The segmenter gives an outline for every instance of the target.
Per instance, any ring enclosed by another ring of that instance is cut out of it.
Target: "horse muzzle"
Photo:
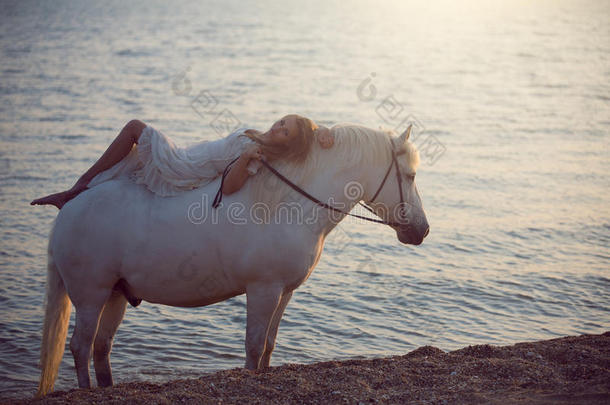
[[[423,241],[425,237],[429,234],[429,227],[426,223],[425,227],[414,227],[410,226],[398,229],[396,229],[397,237],[401,243],[415,245],[420,245]]]

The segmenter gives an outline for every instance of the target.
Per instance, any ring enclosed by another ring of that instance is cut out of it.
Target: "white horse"
[[[42,396],[52,390],[64,350],[72,302],[75,306],[76,318],[70,348],[74,358],[79,387],[90,388],[89,366],[92,350],[98,386],[113,385],[109,358],[113,338],[124,315],[128,299],[138,298],[153,303],[182,307],[205,306],[247,293],[246,368],[257,369],[269,366],[280,320],[294,290],[308,278],[319,260],[326,236],[345,215],[322,208],[284,184],[270,170],[262,169],[239,192],[226,196],[218,209],[211,208],[211,201],[219,186],[219,179],[203,187],[172,197],[158,197],[124,175],[95,185],[67,203],[60,211],[51,230],[48,247],[47,299],[41,353],[41,377],[37,396]],[[314,146],[306,162],[299,166],[279,161],[273,166],[318,199],[347,211],[362,200],[394,228],[400,242],[420,245],[430,229],[414,181],[415,169],[419,162],[418,151],[408,140],[408,131],[399,137],[355,125],[346,125],[335,130],[335,146],[327,150]],[[387,169],[395,160],[397,167]]]

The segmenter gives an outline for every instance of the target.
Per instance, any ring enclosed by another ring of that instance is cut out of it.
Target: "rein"
[[[366,217],[356,214],[352,214],[323,202],[311,195],[288,179],[271,166],[266,161],[262,160],[260,161],[273,173],[285,183],[298,192],[313,202],[322,207],[330,210],[354,217],[366,220],[371,222],[384,224],[389,225],[399,226],[404,225],[396,222],[388,221]],[[371,212],[374,213],[373,209],[364,204],[360,202],[359,203]]]
[[[356,214],[352,214],[323,202],[310,194],[292,182],[274,168],[265,160],[261,159],[262,164],[281,180],[293,189],[305,197],[319,206],[339,213],[372,222],[393,226],[404,226],[409,224],[397,222],[371,218]],[[369,203],[372,203],[378,195],[385,184],[393,166],[396,165],[396,173],[401,202],[401,210],[405,202],[403,196],[402,185],[397,157],[406,151],[396,152],[393,142],[392,144],[392,161],[389,166],[380,185]],[[222,198],[222,189],[225,178],[229,171],[231,166],[239,157],[237,157],[227,165],[222,175],[221,183],[212,205],[213,208],[217,208],[221,202]],[[374,214],[377,215],[371,207],[359,201],[359,204]]]

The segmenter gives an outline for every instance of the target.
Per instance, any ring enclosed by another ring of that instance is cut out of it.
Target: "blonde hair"
[[[296,136],[287,143],[283,145],[279,145],[269,144],[258,135],[247,133],[239,136],[245,136],[251,139],[261,145],[262,153],[268,160],[278,160],[280,159],[296,163],[303,163],[307,158],[315,138],[315,132],[318,127],[313,121],[305,117],[295,114],[298,131]]]

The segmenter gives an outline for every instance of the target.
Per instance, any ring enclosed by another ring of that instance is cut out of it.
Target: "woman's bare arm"
[[[247,167],[251,159],[260,159],[262,156],[259,145],[250,145],[240,156],[236,162],[232,165],[224,181],[222,190],[223,194],[228,195],[238,191],[245,183],[250,175],[248,172]]]

